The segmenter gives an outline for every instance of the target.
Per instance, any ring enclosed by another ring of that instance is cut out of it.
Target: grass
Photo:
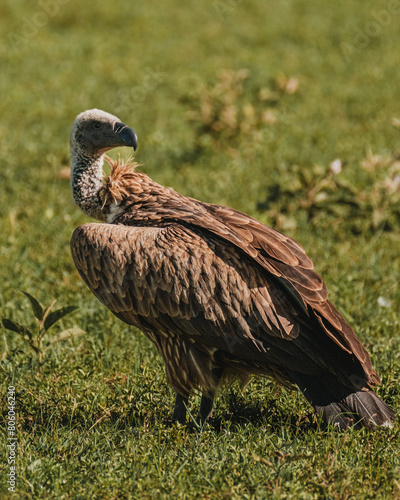
[[[75,271],[69,252],[69,239],[74,228],[87,220],[73,204],[68,180],[59,174],[69,161],[68,134],[75,115],[94,106],[114,113],[136,130],[140,139],[136,159],[154,180],[205,201],[229,205],[282,229],[301,242],[328,284],[331,299],[355,328],[384,381],[377,393],[400,412],[399,239],[398,169],[399,131],[398,80],[399,15],[391,10],[393,2],[346,2],[266,1],[149,2],[97,1],[94,14],[92,4],[73,1],[43,4],[6,0],[0,7],[2,17],[0,55],[4,63],[0,83],[2,110],[0,129],[0,217],[2,232],[0,251],[0,315],[25,325],[33,324],[29,301],[19,290],[24,290],[46,305],[57,299],[57,308],[78,305],[79,309],[57,323],[53,333],[77,327],[87,334],[51,344],[42,365],[18,334],[1,329],[1,422],[7,423],[6,388],[14,384],[17,392],[17,492],[8,491],[5,477],[8,472],[5,424],[0,429],[1,498],[358,498],[398,498],[400,494],[400,428],[340,433],[323,427],[300,394],[256,378],[242,391],[235,387],[218,397],[212,421],[204,426],[170,426],[173,393],[166,383],[163,366],[154,348],[143,335],[118,321],[94,299]],[[330,185],[320,184],[337,158],[343,170],[330,177]],[[238,83],[231,80],[238,73],[247,77]],[[194,416],[199,400],[190,402]],[[203,110],[211,104],[211,115]]]

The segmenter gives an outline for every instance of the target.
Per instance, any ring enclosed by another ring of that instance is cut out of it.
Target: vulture
[[[172,419],[185,423],[188,398],[195,392],[201,392],[200,419],[205,420],[210,417],[217,387],[237,379],[244,384],[252,374],[266,376],[291,387],[297,386],[324,421],[344,430],[350,426],[373,428],[377,426],[392,427],[396,414],[372,390],[381,380],[371,364],[370,357],[353,330],[329,300],[325,283],[314,270],[313,263],[296,241],[249,216],[233,209],[192,199],[160,185],[136,169],[132,158],[125,162],[108,158],[105,152],[116,147],[127,146],[136,150],[138,143],[136,132],[111,114],[93,108],[79,114],[73,124],[70,137],[71,161],[71,185],[75,202],[85,214],[101,222],[84,224],[75,229],[71,241],[72,256],[80,276],[100,302],[122,321],[139,329],[154,343],[165,364],[167,380],[177,394]],[[103,160],[108,161],[111,170],[106,178],[103,173]]]

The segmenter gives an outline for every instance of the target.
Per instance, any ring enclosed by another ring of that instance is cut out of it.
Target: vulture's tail
[[[357,427],[365,426],[366,428],[371,429],[377,426],[392,427],[395,417],[395,412],[370,389],[361,390],[355,389],[350,389],[340,385],[340,381],[335,381],[335,391],[332,390],[332,380],[327,384],[323,380],[302,374],[296,373],[291,373],[294,380],[310,403],[326,422],[330,423],[342,430],[354,425]]]

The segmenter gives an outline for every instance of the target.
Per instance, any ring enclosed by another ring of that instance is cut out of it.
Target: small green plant
[[[212,84],[202,84],[196,89],[182,99],[191,108],[187,115],[188,120],[194,124],[197,130],[197,147],[205,146],[211,141],[213,147],[217,149],[221,140],[233,145],[243,137],[252,139],[256,133],[264,127],[273,125],[277,119],[277,113],[275,109],[284,94],[293,94],[298,91],[299,82],[297,78],[287,78],[282,73],[267,87],[261,87],[254,83],[248,69],[243,68],[238,70],[223,69],[219,71],[216,81]]]
[[[334,223],[347,224],[352,232],[356,234],[378,230],[393,231],[397,230],[400,220],[400,162],[396,156],[383,157],[378,155],[373,155],[371,151],[367,150],[366,158],[359,163],[363,173],[358,184],[348,182],[341,177],[342,163],[339,158],[335,160],[327,167],[316,165],[308,169],[294,164],[287,171],[282,173],[279,184],[274,184],[269,188],[266,198],[258,204],[259,210],[265,210],[275,227],[281,230],[286,230],[296,224],[295,215],[303,212],[306,216],[309,223],[318,224],[321,219],[329,219]]]
[[[4,328],[19,334],[38,357],[39,370],[40,372],[45,358],[46,352],[51,346],[57,342],[65,340],[76,336],[85,335],[84,331],[78,328],[73,328],[65,330],[61,332],[49,339],[45,340],[44,338],[49,329],[62,318],[76,310],[77,306],[67,306],[54,311],[52,310],[57,300],[53,300],[49,306],[44,308],[37,299],[28,293],[23,291],[24,294],[29,300],[37,326],[36,331],[31,328],[7,318],[2,318],[2,324]]]
[[[357,190],[350,184],[341,179],[339,175],[342,169],[341,161],[337,159],[328,168],[318,165],[308,168],[303,168],[297,165],[292,166],[282,174],[279,184],[270,186],[265,200],[258,204],[259,210],[265,210],[275,227],[281,230],[286,230],[296,223],[294,215],[302,212],[306,214],[308,222],[317,223],[321,217],[330,217],[334,219],[344,217],[350,217],[358,207]]]

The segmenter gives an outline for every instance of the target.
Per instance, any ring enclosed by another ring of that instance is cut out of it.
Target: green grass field
[[[0,392],[1,406],[0,447],[0,498],[123,499],[127,498],[282,499],[395,499],[400,497],[400,428],[338,432],[321,424],[301,394],[262,379],[253,379],[243,390],[235,386],[218,396],[212,421],[199,428],[195,422],[199,399],[192,400],[193,422],[186,426],[170,424],[174,394],[166,382],[163,365],[154,347],[141,333],[117,320],[97,302],[75,271],[68,245],[74,227],[89,220],[74,206],[65,168],[69,164],[69,131],[76,114],[95,106],[115,114],[138,132],[139,144],[136,159],[154,180],[200,200],[232,206],[288,233],[303,245],[327,283],[332,301],[344,314],[370,352],[374,366],[384,381],[376,392],[399,413],[400,409],[400,290],[398,284],[400,273],[400,124],[399,89],[400,3],[396,1],[334,2],[227,0],[146,2],[54,0],[39,2],[7,0],[0,5],[1,107],[0,138],[0,316],[30,326],[34,321],[25,290],[46,306],[57,298],[56,308],[75,305],[79,309],[57,322],[44,338],[45,343],[65,329],[79,328],[87,334],[49,344],[40,368],[37,354],[20,335],[1,328]],[[8,490],[7,387],[16,386],[17,443],[15,493]]]

